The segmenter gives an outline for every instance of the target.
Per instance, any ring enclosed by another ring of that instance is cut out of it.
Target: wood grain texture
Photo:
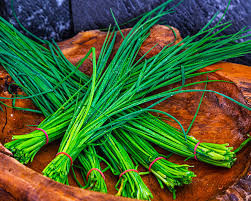
[[[99,194],[59,184],[40,175],[41,171],[54,157],[57,151],[59,142],[55,142],[43,148],[35,158],[33,163],[28,165],[29,168],[25,167],[13,159],[3,154],[0,154],[0,187],[8,192],[17,199],[35,200],[39,199],[46,200],[64,200],[66,199],[77,200],[84,198],[91,200],[121,200],[122,198],[114,197],[107,195]],[[190,169],[197,175],[192,184],[177,188],[177,201],[200,201],[220,199],[227,201],[239,196],[243,200],[248,199],[249,182],[246,178],[250,179],[248,168],[250,167],[251,155],[250,157],[251,147],[246,146],[237,156],[237,160],[234,166],[230,169],[216,167],[193,160],[189,160],[184,163],[184,158],[174,155],[170,159],[170,161],[180,164],[188,163],[194,167]],[[251,131],[251,113],[226,99],[212,93],[206,93],[201,106],[200,111],[192,128],[190,134],[194,136],[202,142],[228,143],[236,149],[246,138],[246,134]],[[225,94],[247,105],[250,95],[245,88],[251,84],[251,72],[249,67],[230,63],[222,62],[206,68],[205,70],[222,68],[216,73],[212,73],[208,75],[208,79],[219,79],[235,81],[232,83],[209,83],[207,89],[214,90]],[[43,120],[43,116],[27,112],[17,111],[10,108],[4,108],[4,113],[0,117],[0,141],[3,143],[10,141],[13,134],[23,134],[34,130],[26,125],[37,124]],[[70,62],[74,64],[86,54],[91,46],[95,46],[98,56],[106,33],[98,31],[89,31],[87,32],[82,32],[73,38],[59,44],[60,48]],[[189,125],[197,108],[202,93],[187,93],[174,96],[156,106],[156,108],[169,113],[176,117],[186,129]],[[143,44],[140,54],[144,54],[149,48],[158,43],[152,54],[156,54],[166,45],[175,41],[172,31],[168,28],[157,25],[151,30],[151,34],[147,41]],[[142,177],[143,179],[152,192],[156,201],[172,201],[172,196],[167,189],[161,190],[156,179],[151,175]],[[11,97],[7,90],[8,86],[12,81],[9,75],[2,69],[0,69],[0,96]],[[116,193],[114,186],[118,178],[112,175],[111,172],[105,172],[109,193],[114,194]],[[87,61],[82,65],[81,71],[91,75],[91,62]],[[19,100],[16,104],[21,107],[27,107],[34,108],[30,100]],[[202,76],[185,81],[187,83],[200,80],[206,80],[207,76]],[[115,53],[122,39],[118,37],[114,50]],[[204,84],[192,87],[198,89],[204,89]],[[161,149],[157,148],[162,154],[168,154],[168,152]],[[71,185],[76,185],[71,177],[69,177]],[[127,34],[130,29],[125,29],[122,33]],[[11,105],[11,100],[5,100],[5,103]],[[236,185],[240,186],[242,190],[237,191]],[[176,29],[178,37],[176,42],[181,39]],[[45,186],[48,191],[48,197],[44,188]],[[140,171],[146,171],[141,166]],[[16,89],[18,93],[22,93],[20,90]],[[59,191],[59,186],[63,190]],[[223,196],[222,192],[227,192]]]
[[[1,164],[5,164],[0,166],[0,187],[12,195],[15,195],[15,197],[22,201],[26,200],[30,200],[43,201],[43,200],[50,201],[70,201],[74,200],[78,201],[88,201],[92,200],[109,201],[114,201],[118,200],[118,197],[90,191],[80,189],[80,188],[73,187],[61,184],[41,175],[27,167],[24,166],[14,159],[4,154],[0,153],[0,158]],[[119,200],[124,201],[131,200],[124,198],[119,198]]]
[[[241,65],[233,63],[228,63],[228,65],[225,65],[224,68],[221,68],[221,64],[219,63],[205,68],[209,70],[214,70],[220,68],[222,69],[216,73],[228,79],[229,79],[235,83],[240,89],[244,96],[248,102],[249,105],[251,105],[251,75],[250,66]]]
[[[0,143],[0,152],[7,155],[12,156],[14,155]]]

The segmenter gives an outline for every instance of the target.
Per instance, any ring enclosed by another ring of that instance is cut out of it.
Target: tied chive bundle
[[[193,158],[194,156],[194,148],[199,141],[195,138],[191,136],[186,136],[186,139],[182,132],[150,114],[151,113],[146,113],[141,115],[136,119],[123,126],[124,130],[147,140],[167,150],[182,156]],[[231,168],[236,159],[236,154],[232,151],[233,147],[229,147],[228,148],[229,144],[222,144],[206,143],[202,142],[204,143],[200,143],[196,150],[196,153],[198,160],[217,166]]]
[[[74,171],[73,172],[74,177],[77,183],[80,187],[84,189],[88,189],[99,192],[107,193],[107,187],[105,181],[105,177],[98,171],[105,172],[107,168],[102,171],[100,164],[100,158],[97,154],[96,150],[93,146],[89,146],[88,148],[84,150],[80,155],[79,153],[78,159],[80,166],[77,166],[81,171],[82,176],[86,184],[85,186],[82,186],[76,177]],[[108,168],[110,168],[109,165]]]
[[[161,185],[162,181],[173,194],[175,198],[175,187],[185,185],[183,184],[188,184],[192,182],[192,177],[196,177],[194,173],[188,170],[189,165],[178,165],[168,161],[164,159],[158,160],[152,164],[151,169],[149,166],[154,160],[160,156],[160,155],[148,142],[143,139],[132,133],[128,133],[119,128],[114,132],[115,136],[119,141],[131,155],[131,156],[143,166],[151,171],[159,181]]]
[[[38,130],[36,130],[28,134],[20,135],[14,135],[12,138],[15,140],[5,144],[6,148],[12,151],[14,157],[22,163],[26,164],[29,162],[31,162],[37,153],[46,143],[46,138],[44,133]],[[62,137],[68,126],[72,118],[73,110],[74,112],[74,107],[77,102],[76,95],[77,91],[75,95],[74,95],[65,103],[54,113],[47,117],[40,123],[38,127],[43,129],[48,135],[49,143]],[[82,93],[81,89],[79,93]]]
[[[137,170],[137,168],[133,163],[131,159],[126,151],[120,143],[111,135],[109,135],[107,140],[101,147],[102,150],[109,160],[111,165],[111,169],[114,175],[121,175],[117,184],[116,187],[120,184],[117,195],[120,195],[125,197],[136,198],[142,200],[149,200],[153,198],[152,194],[145,184],[144,183],[140,176],[138,172],[132,171],[127,171],[130,170]]]

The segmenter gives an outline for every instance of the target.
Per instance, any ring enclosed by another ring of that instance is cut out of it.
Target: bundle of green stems
[[[189,165],[178,165],[168,161],[166,156],[161,155],[154,149],[150,143],[138,136],[133,134],[134,133],[129,133],[121,129],[117,129],[113,132],[115,136],[133,158],[137,161],[143,166],[154,174],[158,180],[163,189],[163,182],[173,194],[175,199],[175,187],[185,185],[183,184],[188,184],[192,182],[192,177],[196,176],[194,173],[188,170]]]
[[[75,167],[79,168],[83,179],[86,184],[84,187],[78,180],[75,174],[74,169],[73,171],[73,175],[75,179],[75,180],[80,187],[84,189],[87,189],[99,192],[107,193],[107,187],[105,181],[105,177],[103,173],[104,172],[109,168],[110,168],[109,165],[106,169],[102,170],[101,168],[100,161],[100,155],[99,157],[94,146],[88,146],[84,151],[79,154],[78,159],[80,166],[79,165],[75,165]]]
[[[165,149],[172,152],[182,156],[190,158],[194,158],[194,149],[199,140],[198,140],[192,136],[184,136],[182,131],[171,126],[158,118],[155,117],[149,113],[144,113],[146,114],[142,114],[136,119],[123,126],[124,131],[134,134],[131,135],[136,135]],[[229,144],[218,144],[202,142],[196,149],[196,155],[197,159],[206,163],[218,166],[224,167],[231,168],[236,160],[236,154],[232,151],[233,147],[229,147],[228,148]],[[131,110],[137,111],[135,108]]]
[[[108,134],[107,139],[104,144],[100,146],[103,152],[109,160],[113,174],[119,176],[119,180],[116,186],[116,188],[118,191],[117,195],[120,195],[125,197],[136,198],[142,200],[149,200],[153,198],[152,194],[148,188],[143,181],[137,170],[137,165],[136,167],[127,152],[123,147],[113,136]],[[120,183],[120,187],[118,189],[117,187]]]
[[[167,98],[178,93],[204,91],[202,90],[180,90],[174,89],[146,97],[151,92],[157,89],[177,82],[182,81],[182,88],[186,87],[185,79],[203,74],[195,71],[209,65],[228,58],[237,57],[251,52],[251,45],[249,40],[238,44],[234,41],[250,36],[248,34],[244,35],[248,30],[244,29],[237,33],[226,36],[218,36],[219,33],[230,26],[230,22],[219,24],[212,28],[208,28],[210,21],[198,34],[186,38],[176,45],[166,47],[158,54],[149,59],[142,58],[136,61],[136,57],[141,45],[148,36],[149,29],[158,22],[159,18],[169,12],[164,10],[166,3],[144,16],[124,39],[118,51],[110,63],[108,64],[115,40],[116,35],[114,31],[108,33],[96,65],[95,48],[91,49],[82,61],[75,67],[64,57],[57,45],[46,42],[48,49],[24,36],[1,18],[0,23],[0,62],[10,74],[14,80],[28,96],[24,97],[15,97],[15,99],[31,98],[35,104],[47,118],[38,126],[47,132],[50,143],[64,135],[59,151],[69,153],[73,160],[77,158],[83,163],[86,154],[82,155],[82,150],[92,149],[87,145],[102,138],[102,136],[113,131],[128,132],[128,136],[139,136],[170,151],[186,157],[193,157],[194,148],[198,141],[192,137],[188,136],[181,125],[181,130],[176,129],[168,124],[151,115],[148,111],[159,112],[149,108],[143,109],[136,106],[145,102],[159,98]],[[13,136],[14,141],[7,143],[6,147],[13,151],[15,156],[23,163],[31,162],[35,155],[46,143],[45,135],[37,130],[29,134]],[[204,162],[230,168],[235,160],[235,155],[227,144],[220,145],[211,143],[201,143],[197,148],[197,158]],[[53,161],[43,172],[48,176],[63,183],[67,183],[67,177],[70,167],[69,159],[63,155],[59,155]],[[78,68],[91,53],[93,58],[93,74],[91,78],[79,72]],[[93,171],[90,175],[90,184],[93,190],[102,191],[104,184],[101,177]],[[178,166],[168,164],[164,164],[170,168],[169,176],[174,172]],[[172,191],[172,177],[166,177],[167,185]],[[116,146],[109,151],[116,153]],[[146,161],[138,161],[146,167]],[[180,184],[188,182],[189,180],[181,180]],[[189,171],[184,168],[179,173]],[[203,36],[201,40],[195,41],[198,37]],[[88,168],[96,166],[90,163]]]
[[[90,84],[84,98],[80,102],[67,129],[60,146],[59,151],[70,155],[74,161],[80,152],[90,143],[96,141],[104,135],[132,120],[140,114],[150,110],[150,108],[156,105],[159,101],[145,109],[142,109],[135,112],[131,112],[126,115],[119,117],[116,116],[124,111],[146,102],[162,98],[162,100],[175,93],[166,92],[148,96],[151,92],[161,87],[166,86],[173,82],[177,78],[176,74],[180,72],[180,64],[185,72],[193,72],[204,66],[217,61],[217,55],[226,58],[230,55],[226,53],[230,51],[232,56],[239,53],[232,51],[232,47],[236,45],[231,41],[239,34],[234,34],[220,42],[218,40],[216,46],[214,37],[218,32],[212,33],[216,28],[207,30],[203,29],[199,34],[207,32],[201,40],[191,43],[197,36],[187,37],[179,43],[169,48],[165,48],[155,56],[139,64],[135,60],[138,52],[142,44],[148,36],[149,31],[152,26],[157,23],[159,18],[162,14],[162,7],[156,17],[152,17],[153,13],[146,14],[131,30],[130,33],[126,36],[110,63],[106,66],[107,61],[110,56],[110,52],[108,51],[98,59],[97,65],[94,51],[93,54],[93,72]],[[45,175],[53,179],[64,183],[69,171],[70,164],[69,158],[64,155],[58,155],[52,161],[43,171]],[[246,46],[247,42],[242,42],[245,44],[238,44],[244,52],[250,51],[250,45]],[[194,64],[202,59],[204,63],[198,67]],[[114,32],[114,36],[111,40],[109,47],[112,45],[116,35]],[[203,55],[206,51],[207,60],[205,61]],[[219,49],[224,52],[224,56],[220,54]],[[185,132],[181,124],[182,132]],[[212,60],[208,59],[213,55]],[[185,92],[181,90],[177,93]],[[139,75],[134,77],[135,73]]]
[[[1,54],[0,59],[1,63],[14,80],[16,85],[20,86],[24,92],[29,96],[27,97],[16,97],[16,99],[22,99],[31,98],[33,102],[46,117],[53,113],[63,104],[85,83],[89,80],[88,76],[78,70],[79,67],[89,54],[79,62],[78,66],[76,67],[67,60],[62,53],[59,54],[60,50],[56,44],[49,43],[48,49],[42,45],[28,38],[15,29],[15,28],[2,18],[0,18],[0,50]]]
[[[50,135],[50,140],[51,142],[61,137],[69,123],[69,121],[72,115],[70,109],[72,105],[66,105],[70,100],[74,105],[73,97],[74,99],[73,93],[79,92],[84,83],[88,83],[89,77],[82,73],[78,69],[89,55],[89,53],[80,61],[76,67],[69,62],[64,56],[55,42],[52,43],[41,41],[50,47],[46,48],[38,43],[28,38],[22,34],[2,18],[0,19],[1,33],[1,63],[12,76],[15,81],[15,84],[21,87],[24,92],[31,98],[33,102],[40,110],[40,111],[25,109],[27,111],[41,112],[47,117],[54,113],[64,104],[66,106],[62,109],[65,111],[63,115],[56,118],[52,121],[45,121],[39,126],[48,128],[50,133],[57,132],[61,135]],[[22,144],[18,144],[18,141],[12,141],[15,143],[10,147],[14,153],[15,157],[23,163],[27,163],[33,160],[34,156],[45,143],[45,139],[36,135],[42,132],[37,130],[37,132],[33,132],[34,136],[29,136],[27,135]],[[90,190],[105,192],[107,191],[106,185],[102,177],[94,172],[90,174],[90,177],[86,185]],[[83,167],[97,167],[99,163],[98,159],[81,163],[83,160],[83,154],[80,153],[79,160]],[[54,122],[63,117],[69,118],[64,123],[54,127]],[[25,99],[29,97],[25,97],[18,96],[16,99]],[[33,137],[35,137],[32,144],[28,139]],[[23,108],[12,107],[24,110]],[[93,147],[90,151],[95,151]],[[9,106],[3,103],[5,106],[10,107]]]

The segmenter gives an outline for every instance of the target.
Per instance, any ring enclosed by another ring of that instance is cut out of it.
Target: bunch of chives
[[[120,195],[126,197],[132,198],[136,198],[142,200],[149,200],[153,198],[152,194],[141,178],[137,169],[127,152],[123,147],[112,135],[108,135],[108,139],[101,147],[101,148],[103,152],[109,160],[111,165],[111,169],[114,175],[119,175],[119,180],[116,186],[116,189],[119,184],[120,184],[117,195]]]
[[[42,136],[43,138],[41,139],[44,139],[44,135],[41,135],[40,137],[40,141]],[[181,77],[177,79],[178,81],[178,79],[181,80]],[[203,52],[205,50],[204,48]],[[176,80],[172,80],[175,81],[176,81]],[[204,55],[206,55],[205,53]],[[201,61],[203,61],[202,59]],[[241,54],[241,53],[240,52],[240,54]],[[243,54],[243,53],[242,52],[242,54]],[[202,54],[202,56],[203,56],[203,55]],[[211,60],[211,62],[212,62],[212,61]],[[191,64],[190,63],[190,65],[191,65]],[[183,68],[184,68],[184,67],[183,66]],[[186,72],[185,71],[185,73],[186,73]]]
[[[100,164],[100,157],[98,157],[96,150],[93,146],[89,146],[89,147],[79,154],[78,159],[80,166],[74,165],[77,167],[81,170],[81,174],[86,184],[85,186],[82,186],[76,177],[76,176],[73,170],[73,173],[74,177],[77,183],[81,188],[99,192],[107,193],[107,187],[105,182],[105,178],[103,174],[106,170],[107,169],[102,170]],[[110,168],[109,165],[108,168]]]
[[[88,82],[89,78],[83,73],[78,71],[78,67],[83,63],[81,61],[77,67],[76,67],[69,62],[62,54],[57,54],[59,50],[54,45],[50,44],[48,49],[26,37],[19,32],[11,25],[2,18],[0,18],[0,50],[1,54],[0,61],[7,71],[27,95],[31,98],[34,103],[42,112],[46,116],[47,116],[53,113],[64,103],[78,90],[82,83]],[[26,97],[17,97],[17,99],[28,98]]]
[[[205,27],[197,34],[191,37],[187,37],[178,44],[168,48],[164,48],[160,53],[148,60],[144,60],[141,64],[134,64],[135,59],[142,44],[147,37],[149,29],[158,21],[158,17],[162,15],[161,9],[157,16],[148,19],[149,15],[144,16],[132,29],[130,33],[126,36],[111,62],[106,68],[101,64],[96,66],[95,57],[93,60],[94,67],[90,85],[85,96],[79,105],[79,109],[74,113],[74,117],[68,128],[58,151],[68,153],[75,160],[77,156],[86,146],[89,143],[97,140],[105,134],[133,119],[139,114],[149,110],[148,108],[135,112],[130,113],[122,117],[112,120],[115,116],[124,111],[148,101],[170,96],[168,92],[145,97],[149,93],[156,89],[169,84],[182,76],[174,76],[181,65],[184,69],[184,72],[192,72],[217,61],[216,55],[219,54],[219,49],[223,48],[225,56],[220,59],[225,58],[240,55],[240,52],[233,52],[232,49],[236,44],[231,43],[241,32],[219,42],[213,46],[211,45],[216,42],[214,37],[220,32],[211,33],[217,28],[205,30]],[[63,155],[59,155],[47,166],[43,172],[47,176],[63,183],[69,171],[69,159]],[[204,52],[197,51],[206,49],[207,55],[213,56],[212,60],[204,61],[202,56],[203,65],[197,68],[191,65],[191,63],[200,61],[194,54],[204,54]],[[244,42],[237,45],[236,48],[241,51],[250,52],[250,42]],[[195,38],[203,33],[207,35],[198,42],[192,43]],[[136,72],[140,72],[135,81],[133,76]],[[222,29],[222,25],[216,25]],[[248,108],[246,105],[241,106]],[[183,91],[177,93],[185,92]]]
[[[76,98],[81,98],[84,94],[86,90],[82,90],[89,81],[89,77],[78,70],[79,66],[87,59],[91,51],[80,61],[77,67],[73,66],[64,56],[57,46],[53,46],[51,43],[47,43],[50,48],[48,49],[23,35],[19,32],[11,25],[2,18],[0,18],[0,27],[1,31],[0,36],[0,62],[12,77],[17,85],[19,85],[28,96],[15,97],[14,99],[22,99],[31,98],[35,104],[47,118],[41,123],[39,127],[46,127],[52,135],[50,135],[50,141],[54,141],[62,136],[66,129],[72,116],[74,106],[76,103]],[[36,129],[32,134],[20,136],[22,140],[20,141],[15,141],[11,144],[7,145],[14,153],[15,157],[23,163],[27,163],[33,159],[35,155],[46,142],[46,138],[42,132]],[[56,123],[60,118],[61,124]],[[61,110],[60,115],[58,110]]]
[[[54,133],[54,135],[50,135],[50,141],[53,141],[61,137],[65,131],[68,125],[72,115],[71,109],[75,103],[76,94],[72,96],[73,93],[80,92],[84,94],[84,91],[81,91],[77,88],[83,88],[82,83],[88,83],[89,77],[77,70],[89,55],[88,53],[79,63],[77,67],[73,66],[56,47],[49,43],[50,50],[23,35],[19,32],[11,25],[2,18],[0,24],[1,30],[5,30],[1,34],[1,49],[2,51],[1,62],[12,76],[12,77],[32,99],[35,104],[42,112],[45,116],[49,116],[52,112],[56,117],[49,121],[45,120],[39,127],[46,127],[49,133]],[[35,155],[45,143],[46,141],[44,134],[40,130],[36,130],[31,134],[20,136],[23,143],[18,143],[21,141],[16,140],[7,145],[13,152],[16,159],[23,163],[27,163],[33,160]],[[96,191],[107,192],[106,184],[95,171],[90,176],[87,186]],[[54,112],[63,104],[63,107],[60,107],[64,112],[60,114]],[[60,119],[65,120],[64,123],[58,125],[55,123]],[[90,163],[89,166],[98,166],[98,160],[94,163]],[[83,161],[83,156],[80,155],[78,160]],[[86,167],[87,163],[82,163],[83,167]],[[15,54],[10,54],[12,52]],[[67,104],[69,102],[72,104]]]
[[[43,134],[42,133],[38,131],[34,131],[34,133],[33,133],[29,136],[30,135],[21,136],[17,136],[18,139],[22,140],[29,139],[29,137],[32,138],[32,136],[36,136],[36,138],[30,140],[30,143],[27,143],[29,142],[23,144],[17,147],[21,147],[19,148],[21,149],[27,145],[31,145],[32,144],[32,145],[27,148],[31,151],[32,151],[32,157],[30,158],[33,158],[35,153],[43,146],[43,143],[40,142],[44,140],[42,139],[45,139]],[[33,150],[31,147],[35,147],[33,145],[35,145],[38,143],[41,143],[37,145],[38,148]],[[54,136],[52,135],[51,139],[54,139]],[[24,161],[28,162],[29,160],[25,159]],[[27,149],[22,152],[26,153]],[[14,140],[15,144],[18,143],[17,141],[15,142]],[[60,132],[61,135],[59,137],[63,134]],[[53,130],[57,131],[56,129]],[[12,145],[11,147],[13,147]],[[30,155],[29,153],[28,155]],[[35,143],[33,144],[32,143]]]
[[[159,119],[155,117],[149,113],[144,113],[139,116],[138,119],[129,122],[123,126],[124,130],[147,140],[167,150],[177,154],[183,156],[190,158],[195,158],[194,149],[199,140],[191,136],[184,136],[183,132],[173,127]],[[234,152],[232,152],[233,147],[229,147],[228,148],[229,144],[220,144],[208,143],[204,142],[200,143],[196,150],[196,157],[201,161],[217,166],[231,168],[236,159],[236,156]],[[138,111],[133,109],[131,110]]]
[[[194,173],[188,170],[189,165],[178,165],[168,161],[166,157],[158,153],[148,142],[143,139],[132,133],[128,133],[121,129],[117,129],[114,133],[115,136],[118,140],[125,148],[129,152],[131,156],[143,166],[153,173],[158,180],[163,189],[162,181],[173,194],[175,199],[175,187],[185,185],[183,184],[188,184],[192,182],[192,177],[196,177]],[[161,158],[159,161],[155,159]]]

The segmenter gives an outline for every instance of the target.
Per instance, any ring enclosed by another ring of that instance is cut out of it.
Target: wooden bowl
[[[0,145],[0,201],[23,200],[54,200],[96,200],[130,200],[128,199],[110,195],[116,193],[114,186],[118,178],[114,176],[109,172],[105,172],[109,194],[103,194],[77,188],[75,181],[69,175],[70,187],[53,181],[41,175],[42,170],[55,156],[59,143],[58,141],[46,146],[38,153],[33,162],[26,167],[10,156],[11,154]],[[237,161],[231,169],[212,166],[192,159],[184,162],[184,158],[174,155],[170,158],[170,161],[180,164],[186,163],[193,166],[191,169],[198,176],[193,179],[192,184],[177,188],[177,201],[234,200],[248,200],[250,197],[250,174],[251,168],[250,163],[251,151],[250,146],[246,146],[241,152],[237,154]],[[226,99],[213,93],[206,93],[201,106],[200,111],[192,128],[189,134],[194,136],[202,142],[223,143],[228,143],[236,149],[246,138],[251,129],[251,113]],[[250,67],[232,63],[222,62],[203,69],[203,70],[222,69],[214,73],[208,74],[209,79],[231,80],[234,83],[228,83],[216,82],[208,84],[207,89],[214,90],[225,94],[244,104],[250,104],[251,98],[250,90],[251,82],[251,72]],[[0,142],[5,143],[11,140],[12,135],[22,134],[30,132],[35,129],[26,125],[38,125],[44,118],[42,115],[19,111],[9,108],[3,107],[4,111],[0,113]],[[58,44],[62,51],[69,60],[74,64],[86,54],[90,47],[95,47],[98,55],[105,37],[106,33],[95,30],[80,33],[74,37]],[[202,93],[187,93],[173,96],[155,107],[171,114],[181,121],[184,128],[188,127],[196,110]],[[139,54],[142,55],[158,42],[158,44],[148,57],[156,54],[166,45],[174,41],[174,35],[170,29],[160,25],[156,25],[151,30],[151,35],[144,43]],[[157,181],[153,175],[143,176],[143,179],[152,192],[154,196],[153,200],[164,201],[172,200],[172,194],[166,189],[161,189]],[[8,86],[12,81],[11,77],[0,66],[0,96],[11,97],[7,90]],[[25,107],[36,108],[30,100],[17,100],[16,105],[20,107]],[[91,68],[91,62],[87,61],[82,66],[80,70],[90,75],[92,73]],[[198,80],[206,80],[208,76],[205,75],[185,81],[187,83]],[[118,34],[114,51],[115,52],[122,40]],[[178,30],[175,29],[177,37],[176,43],[181,40]],[[192,88],[203,89],[204,85],[201,84]],[[126,35],[131,29],[125,29],[122,33]],[[3,100],[6,104],[11,105],[11,100]],[[167,154],[167,152],[157,148],[162,154]],[[140,170],[145,171],[141,166]],[[79,173],[77,177],[81,179]]]

